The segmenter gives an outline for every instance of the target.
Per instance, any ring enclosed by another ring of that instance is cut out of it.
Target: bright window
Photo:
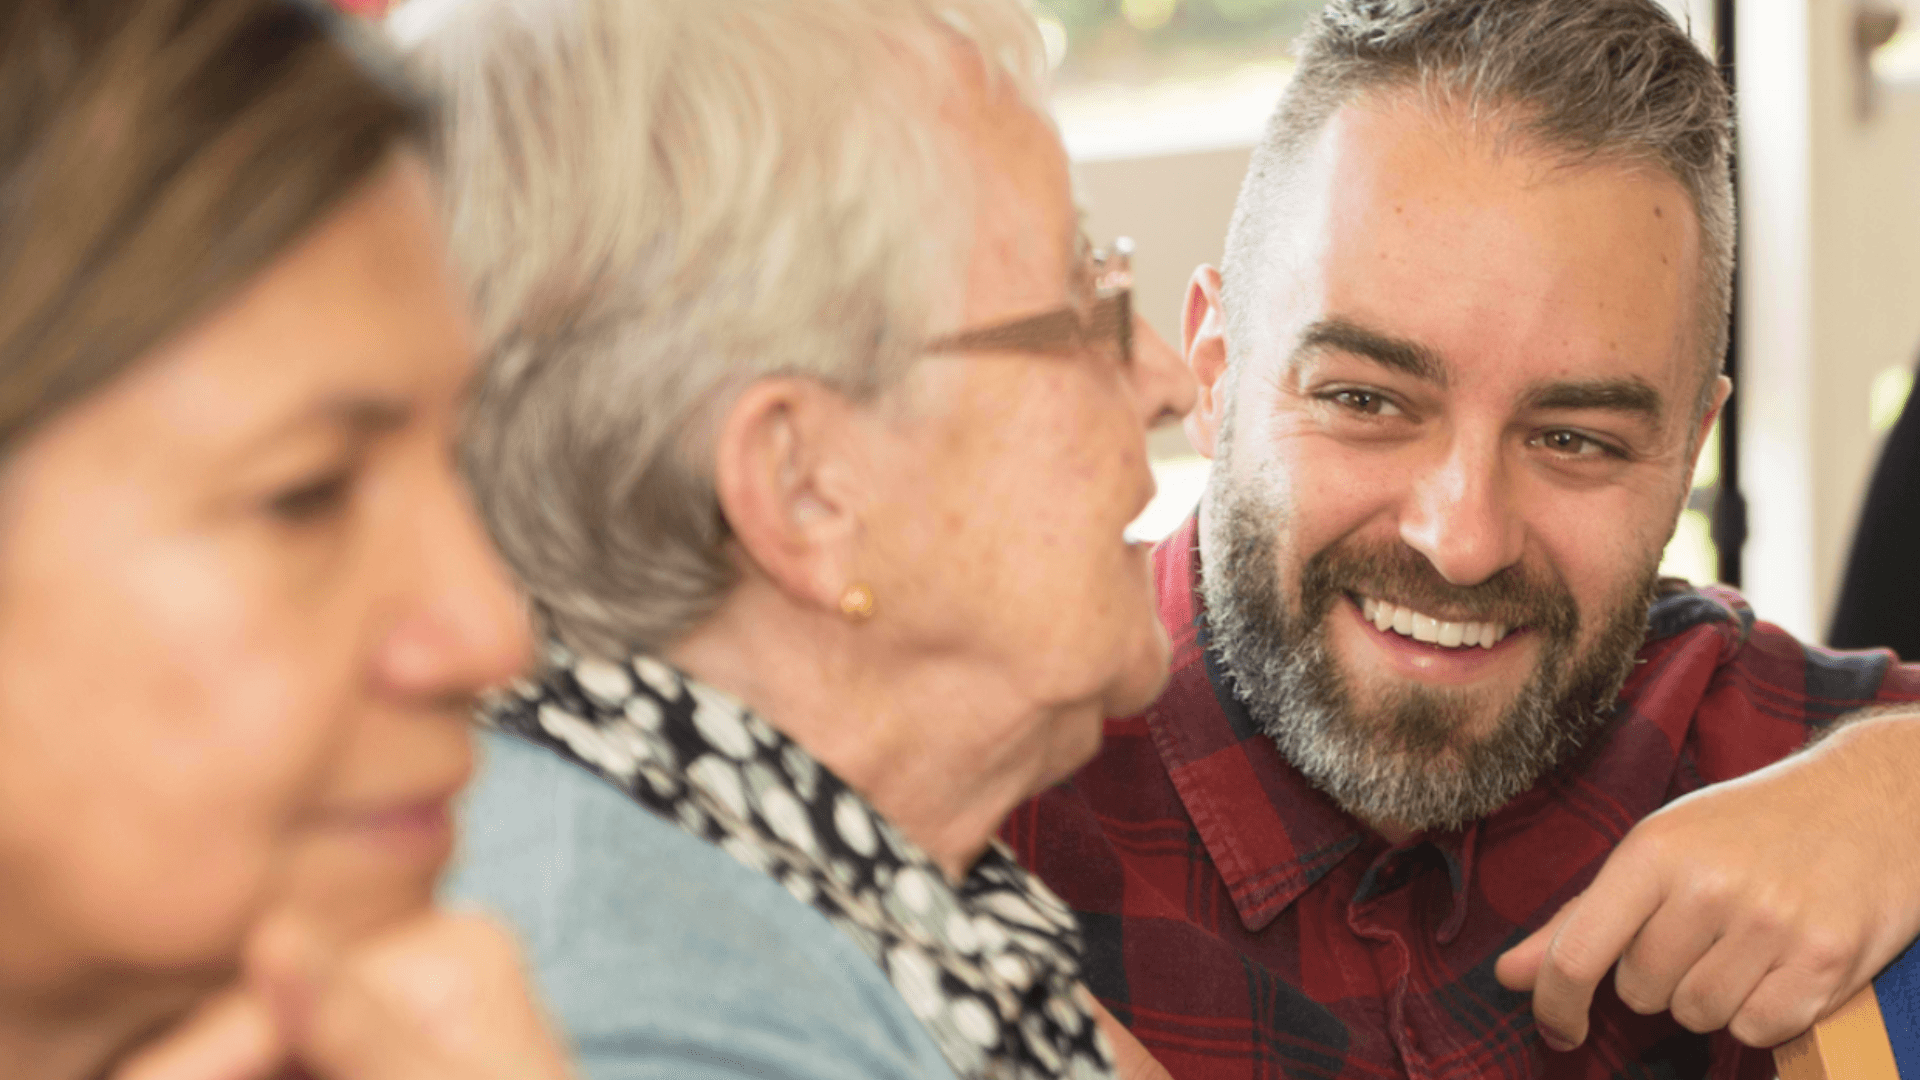
[[[1056,70],[1054,104],[1069,150],[1078,160],[1102,160],[1252,145],[1292,71],[1291,43],[1323,6],[1322,0],[1038,0],[1038,14]],[[1711,36],[1710,0],[1661,0],[1707,45]]]

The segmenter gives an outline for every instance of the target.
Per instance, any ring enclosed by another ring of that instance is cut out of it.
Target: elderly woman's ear
[[[753,382],[732,403],[719,428],[715,457],[715,488],[722,510],[744,556],[746,573],[762,575],[797,602],[834,609],[848,584],[857,577],[862,515],[872,496],[871,478],[861,464],[870,450],[862,410],[822,382],[802,377],[772,377]]]

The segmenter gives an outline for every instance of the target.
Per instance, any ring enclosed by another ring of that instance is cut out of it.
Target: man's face
[[[1598,725],[1638,647],[1657,564],[1681,506],[1707,417],[1697,415],[1699,226],[1682,186],[1656,169],[1602,161],[1578,165],[1397,96],[1351,103],[1332,118],[1298,174],[1300,186],[1265,256],[1267,273],[1229,370],[1209,271],[1201,272],[1189,304],[1188,356],[1204,389],[1190,429],[1217,466],[1203,511],[1202,558],[1212,634],[1254,715],[1301,770],[1358,816],[1386,830],[1456,826],[1499,807],[1580,746]]]

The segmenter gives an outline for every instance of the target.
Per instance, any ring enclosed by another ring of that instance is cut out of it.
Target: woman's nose
[[[1146,425],[1152,429],[1165,421],[1181,419],[1193,408],[1197,391],[1193,376],[1177,352],[1152,327],[1145,318],[1136,313],[1133,318],[1133,352],[1134,376],[1138,384]]]
[[[1520,560],[1524,543],[1523,521],[1516,510],[1497,447],[1482,451],[1455,446],[1442,461],[1417,474],[1401,513],[1400,534],[1403,542],[1422,554],[1448,582],[1461,587],[1479,584]]]
[[[396,693],[434,700],[460,700],[500,685],[525,672],[533,652],[525,605],[479,520],[464,489],[449,481],[444,494],[419,507],[414,520],[414,569],[410,580],[401,583],[407,594],[404,612],[384,643],[380,661],[382,680]]]

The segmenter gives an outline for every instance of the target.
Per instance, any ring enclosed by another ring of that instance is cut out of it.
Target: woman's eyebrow
[[[349,393],[328,396],[286,415],[281,419],[262,428],[241,450],[242,457],[263,451],[274,444],[312,432],[328,430],[337,431],[356,441],[371,439],[403,428],[413,419],[413,405],[403,398]]]
[[[326,426],[341,428],[354,435],[369,436],[384,434],[404,427],[412,419],[413,409],[410,403],[400,398],[348,394],[328,397],[294,416],[282,430],[299,427]]]

